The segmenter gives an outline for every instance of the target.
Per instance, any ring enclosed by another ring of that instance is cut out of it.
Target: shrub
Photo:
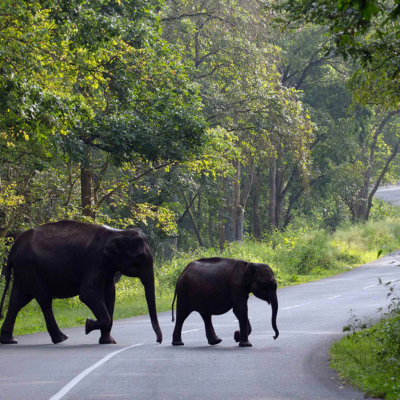
[[[400,399],[400,297],[395,293],[393,285],[389,290],[388,296],[393,297],[387,311],[383,314],[380,322],[371,326],[369,322],[359,318],[352,314],[349,325],[345,326],[343,330],[350,332],[348,336],[334,344],[331,349],[331,366],[337,370],[342,377],[358,387],[368,396],[390,399]]]

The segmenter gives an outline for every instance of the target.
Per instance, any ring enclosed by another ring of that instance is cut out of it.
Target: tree
[[[199,113],[202,107],[196,85],[188,80],[189,67],[182,63],[178,50],[161,39],[161,32],[157,14],[160,9],[160,2],[150,0],[139,3],[78,0],[66,3],[60,0],[55,2],[17,2],[17,7],[8,9],[9,2],[2,3],[4,18],[0,39],[6,51],[2,52],[0,76],[0,95],[3,99],[0,120],[2,146],[5,152],[11,152],[18,142],[26,142],[27,147],[37,145],[48,158],[62,158],[66,163],[80,163],[81,202],[84,215],[94,218],[98,210],[110,196],[147,172],[189,159],[198,152],[205,140],[205,124]],[[109,192],[99,196],[104,177],[113,165],[118,167],[131,168],[131,174],[119,185],[109,188]]]
[[[270,2],[267,8],[279,12],[277,20],[288,26],[299,26],[310,23],[315,24],[329,30],[332,41],[329,45],[325,47],[327,53],[340,55],[346,60],[350,59],[356,61],[361,68],[356,75],[358,80],[369,86],[369,95],[373,98],[377,98],[395,108],[399,101],[398,88],[400,76],[398,46],[400,35],[399,23],[400,7],[397,1],[370,0],[366,1],[358,0],[285,0],[281,2]],[[382,96],[381,88],[386,93]]]
[[[219,213],[221,223],[225,221],[225,240],[234,241],[243,239],[244,214],[253,179],[254,167],[266,156],[270,158],[275,157],[275,147],[283,143],[290,144],[292,155],[301,165],[307,148],[304,144],[308,139],[309,125],[295,91],[283,88],[280,83],[280,76],[276,69],[276,63],[279,57],[279,48],[267,42],[269,34],[258,18],[261,6],[255,1],[247,1],[238,6],[236,2],[221,0],[202,2],[170,2],[167,15],[163,18],[166,37],[185,46],[186,56],[195,66],[193,80],[200,85],[200,92],[205,105],[203,113],[212,128],[220,127],[229,132],[234,132],[238,139],[237,146],[242,156],[231,162],[234,172],[233,177],[224,178],[221,183],[226,199]]]

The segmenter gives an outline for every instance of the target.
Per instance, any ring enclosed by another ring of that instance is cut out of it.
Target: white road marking
[[[335,296],[328,298],[328,300],[340,297],[342,295],[339,295]]]
[[[183,331],[182,334],[184,333],[195,332],[193,331],[198,331],[201,329],[192,329],[194,330]]]
[[[293,306],[282,308],[282,310],[294,308],[302,306],[300,305],[296,305],[294,306]]]
[[[365,287],[362,289],[367,289],[375,286],[377,285],[370,285],[372,286]]]
[[[77,376],[72,380],[57,393],[49,399],[51,400],[58,400],[63,397],[86,376],[116,355],[122,352],[132,348],[137,347],[143,345],[142,344],[137,344],[126,347],[111,353],[90,367],[85,370]]]

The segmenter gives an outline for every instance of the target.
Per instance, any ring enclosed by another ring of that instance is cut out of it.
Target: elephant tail
[[[11,278],[11,275],[12,271],[10,263],[7,263],[4,267],[2,273],[4,276],[6,280],[5,287],[3,293],[2,299],[0,305],[0,319],[4,319],[4,315],[2,313],[2,311],[6,295],[6,294],[8,290]]]
[[[177,293],[176,289],[175,287],[175,292],[172,304],[172,322],[176,321],[175,320],[174,313],[174,305]]]
[[[175,290],[174,298],[172,304],[172,322],[176,321],[175,320],[174,315],[174,305],[177,294],[177,289],[178,283],[182,276],[185,272],[192,264],[193,263],[189,263],[181,273],[176,283]]]

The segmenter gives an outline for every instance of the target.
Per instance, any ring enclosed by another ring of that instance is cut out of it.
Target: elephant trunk
[[[145,294],[149,312],[150,317],[152,325],[157,337],[156,341],[162,344],[162,333],[158,321],[156,308],[155,293],[154,276],[153,272],[150,274],[146,275],[146,277],[141,278],[142,283],[145,289]]]
[[[272,316],[271,323],[272,321],[272,326],[275,332],[275,336],[272,337],[275,339],[277,339],[279,335],[279,331],[276,324],[276,320],[278,311],[278,301],[276,292],[275,292],[271,299]]]

